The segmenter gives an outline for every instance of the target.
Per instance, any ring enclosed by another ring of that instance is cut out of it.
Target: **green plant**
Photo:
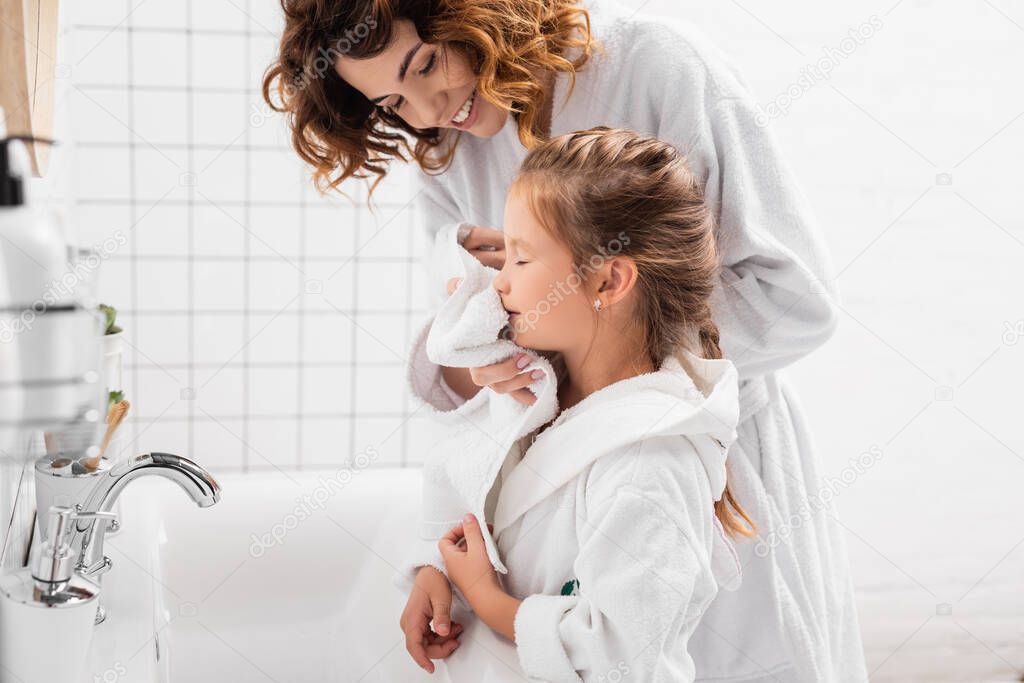
[[[110,391],[108,395],[108,412],[115,405],[120,402],[124,400],[124,391]]]
[[[118,333],[122,331],[122,328],[117,325],[116,322],[117,311],[114,307],[104,304],[100,304],[99,309],[104,315],[106,319],[105,335],[109,335]]]

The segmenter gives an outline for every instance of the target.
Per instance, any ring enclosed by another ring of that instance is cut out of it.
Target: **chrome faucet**
[[[150,453],[137,456],[123,463],[88,475],[69,477],[58,474],[64,468],[52,468],[48,474],[81,486],[89,481],[83,503],[38,508],[43,534],[33,545],[29,567],[0,575],[0,681],[36,681],[71,680],[76,678],[87,658],[94,627],[105,619],[106,614],[100,601],[100,576],[112,563],[102,552],[108,526],[117,518],[112,508],[125,487],[137,478],[150,475],[161,476],[177,483],[199,507],[210,507],[220,500],[220,486],[208,472],[186,458],[164,453]],[[40,643],[46,643],[54,638],[61,640],[61,656],[41,657]]]
[[[219,502],[221,489],[212,475],[191,460],[177,455],[155,452],[136,456],[100,474],[81,507],[81,513],[88,516],[77,519],[71,547],[78,552],[77,572],[86,577],[94,579],[109,569],[111,565],[110,559],[104,556],[104,542],[109,521],[112,517],[108,515],[120,494],[129,483],[143,476],[160,476],[176,483],[201,508],[209,507]]]
[[[200,507],[210,507],[219,501],[221,488],[211,474],[191,460],[177,455],[153,452],[136,456],[114,466],[105,461],[95,470],[89,470],[70,460],[66,463],[45,456],[36,462],[36,493],[39,527],[42,538],[52,538],[50,525],[62,518],[47,513],[51,510],[68,510],[70,516],[58,535],[62,540],[57,546],[67,548],[61,553],[73,567],[74,574],[99,586],[101,576],[112,567],[112,561],[104,553],[104,544],[107,533],[114,530],[118,522],[112,510],[124,488],[133,481],[144,476],[159,476],[174,482]],[[96,624],[101,623],[107,615],[100,604],[96,610]]]

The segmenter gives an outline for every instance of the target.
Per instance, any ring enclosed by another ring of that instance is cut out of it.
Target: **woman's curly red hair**
[[[374,104],[338,75],[333,64],[341,54],[358,59],[376,56],[389,46],[395,20],[411,19],[420,39],[429,44],[440,44],[465,56],[478,79],[478,94],[514,115],[522,144],[529,150],[544,138],[540,111],[543,100],[542,74],[553,71],[571,74],[571,86],[575,84],[575,72],[590,58],[593,45],[588,12],[574,0],[280,0],[286,20],[278,55],[263,77],[263,97],[273,110],[287,114],[293,146],[301,158],[313,166],[313,181],[321,192],[336,188],[348,178],[374,178],[370,191],[385,177],[393,157],[408,162],[410,155],[426,172],[440,172],[450,164],[462,131],[441,128],[415,129],[399,116]],[[573,60],[565,56],[572,47],[580,50]]]

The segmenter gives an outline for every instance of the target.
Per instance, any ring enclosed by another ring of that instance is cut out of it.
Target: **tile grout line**
[[[255,206],[271,208],[299,208],[304,201],[265,200],[251,200],[250,203]],[[111,205],[116,206],[129,204],[132,200],[131,198],[91,198],[83,199],[82,204],[91,206],[102,205]],[[242,206],[246,200],[226,198],[213,195],[208,198],[219,206]],[[337,203],[332,198],[326,197],[323,204],[312,208],[320,208],[324,210],[338,210],[352,207]],[[405,204],[391,201],[383,201],[377,204],[377,208],[390,209],[397,211],[407,208]],[[186,204],[186,200],[167,198],[161,200],[161,205],[176,206],[182,206]],[[201,149],[203,145],[193,145],[187,147],[183,146],[179,149]],[[146,197],[151,200],[161,199],[159,196]],[[361,213],[363,209],[357,209],[355,213]]]
[[[347,419],[359,417],[382,419],[406,418],[408,414],[400,411],[392,412],[358,412],[354,411],[340,412],[320,412],[312,413],[308,412],[304,415],[311,420],[324,420]],[[197,416],[194,421],[198,424],[206,424],[221,421],[242,423],[243,420],[247,419],[245,414],[227,414],[219,413],[215,415],[210,412],[209,416]],[[159,417],[160,421],[171,423],[187,421],[187,416],[164,415],[160,416],[146,415],[138,415],[133,418],[126,418],[140,422],[150,422]],[[299,413],[256,413],[255,417],[261,420],[296,421],[299,417]],[[250,413],[249,420],[254,416]]]
[[[135,130],[135,92],[133,87],[135,78],[134,59],[134,23],[132,7],[132,0],[126,0],[127,13],[126,38],[127,104],[129,129]],[[128,192],[131,199],[129,210],[130,225],[135,226],[139,220],[138,213],[136,178],[137,174],[136,145],[134,137],[130,137],[128,147],[129,171],[128,175],[129,185]],[[134,235],[129,235],[129,299],[132,310],[139,310],[139,290],[138,245]],[[132,400],[139,409],[140,385],[138,373],[133,372],[131,379]],[[136,442],[140,435],[138,422],[132,422],[131,443]],[[137,316],[132,316],[132,322],[135,327],[135,339],[138,340],[140,320]],[[132,351],[134,360],[138,362],[138,353]],[[127,454],[115,454],[121,456]]]
[[[193,82],[194,70],[194,41],[192,32],[193,0],[186,0],[186,27],[185,31],[186,49],[186,139],[188,144],[186,169],[188,173],[187,207],[187,308],[189,312],[186,319],[187,325],[188,355],[188,387],[190,392],[188,406],[187,438],[189,457],[195,457],[195,403],[197,399],[195,388],[195,263],[193,256],[195,249],[195,184],[199,179],[194,175],[195,161],[195,152],[193,148],[195,133],[195,120]]]
[[[408,463],[409,448],[410,410],[410,391],[404,390],[402,394],[402,409],[403,417],[401,441],[401,451],[400,462],[402,467],[406,467]],[[411,237],[402,242],[406,250],[405,254],[406,260],[406,307],[411,307],[413,296],[414,262],[410,255],[413,241]],[[407,354],[411,343],[412,327],[412,313],[407,311],[405,315],[404,338],[402,349]]]
[[[187,34],[190,30],[196,35],[224,37],[245,37],[250,38],[254,35],[263,35],[265,31],[255,31],[250,28],[244,31],[225,29],[195,28],[191,26],[191,14],[186,19],[186,25],[181,27],[147,26],[135,26],[134,30],[139,33]],[[126,25],[124,27],[82,23],[75,23],[73,28],[77,30],[92,31],[104,31],[107,35],[118,32],[130,32],[132,29]]]
[[[238,363],[197,362],[193,365],[198,369],[228,369],[243,370],[248,367],[254,369],[284,369],[295,368],[296,364],[291,361],[267,361],[265,362],[252,362],[248,364]],[[187,363],[145,363],[126,363],[125,368],[136,370],[160,372],[187,369]],[[351,369],[355,365],[350,361],[314,361],[304,363],[304,368],[315,369]],[[360,367],[367,368],[396,368],[405,367],[402,361],[377,361],[360,363]]]
[[[260,91],[256,88],[249,88],[201,86],[194,86],[193,91],[199,93],[215,94],[232,93],[255,94]],[[135,84],[132,89],[138,92],[183,93],[187,90],[186,86],[168,84],[164,85]],[[126,85],[114,83],[84,83],[76,86],[82,91],[123,91],[127,89]],[[110,143],[123,145],[125,143]]]
[[[359,327],[356,322],[359,308],[359,261],[358,257],[360,233],[362,224],[361,211],[354,212],[354,219],[352,229],[352,253],[357,256],[351,260],[352,274],[352,307],[350,341],[350,358],[352,365],[349,390],[350,403],[349,408],[349,458],[354,458],[356,451],[356,425],[355,414],[357,410],[357,387],[359,372],[357,365],[358,357],[358,331]]]
[[[241,468],[243,472],[250,472],[249,450],[251,422],[252,390],[251,374],[252,370],[251,345],[245,344],[242,356],[242,459]],[[243,340],[252,339],[252,272],[253,268],[251,234],[247,228],[243,233],[243,301],[242,322]],[[244,154],[246,171],[243,182],[243,221],[246,226],[251,226],[252,212],[251,200],[252,196],[252,164],[250,144],[251,136],[248,115],[247,101],[243,100],[243,119],[246,123],[244,134],[245,144]],[[245,39],[245,69],[244,78],[248,78],[250,73],[252,41],[247,29]],[[246,28],[251,28],[251,0],[246,0]]]
[[[300,295],[298,312],[297,339],[296,387],[297,393],[296,399],[297,413],[295,443],[295,465],[297,470],[303,470],[303,455],[305,423],[304,419],[305,405],[305,343],[307,298],[305,288],[307,279],[305,275],[307,250],[307,203],[305,199],[304,174],[300,165],[298,173],[299,187],[301,201],[299,211],[299,245],[298,274]]]
[[[187,315],[191,312],[186,309],[124,309],[125,314],[148,316]],[[388,316],[403,316],[407,314],[423,314],[428,312],[424,309],[360,309],[360,314],[365,315]],[[355,313],[355,309],[334,308],[336,309],[307,309],[307,315],[335,316],[339,313],[350,315]],[[218,316],[243,315],[238,309],[212,309],[198,309],[196,313],[205,315]],[[278,315],[282,316],[297,315],[297,311],[277,311],[270,309],[254,309],[252,313],[265,316],[271,316]]]
[[[258,262],[281,263],[281,257],[271,255],[263,256],[255,255],[247,259],[243,256],[236,256],[213,254],[194,254],[193,258],[197,261],[229,263],[248,262]],[[376,263],[381,264],[415,264],[419,262],[415,258],[395,257],[361,257],[360,262],[368,264]],[[148,261],[180,261],[187,260],[188,256],[184,254],[160,254],[151,253],[138,255]],[[337,263],[338,258],[344,258],[344,256],[329,257],[314,257],[292,254],[286,256],[297,261],[301,259],[307,263]],[[111,260],[115,261],[120,260],[116,254],[111,256]],[[299,209],[305,208],[300,205]]]

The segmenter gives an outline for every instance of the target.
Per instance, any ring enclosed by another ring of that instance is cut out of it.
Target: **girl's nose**
[[[507,294],[509,290],[507,277],[505,275],[503,268],[492,281],[492,287],[500,294]]]

